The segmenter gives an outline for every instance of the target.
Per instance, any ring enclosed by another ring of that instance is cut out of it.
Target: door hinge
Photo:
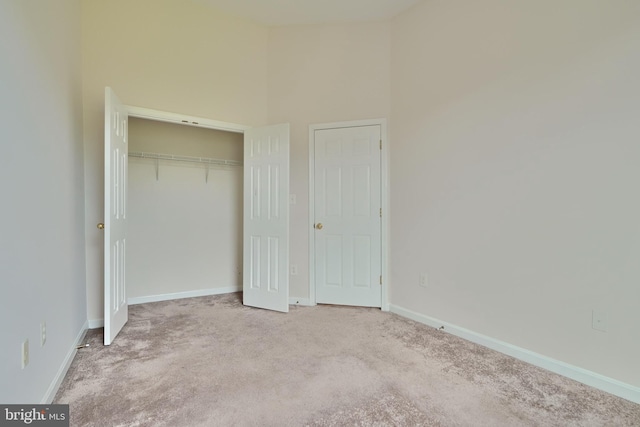
[[[381,286],[382,284],[382,277],[380,274],[380,280],[379,281]]]
[[[380,150],[382,150],[382,142],[381,138],[379,144]]]
[[[380,218],[382,218],[382,208],[380,208],[379,213]]]

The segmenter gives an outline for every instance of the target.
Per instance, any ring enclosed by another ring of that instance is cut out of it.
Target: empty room
[[[349,0],[308,3],[291,0],[59,0],[48,2],[0,1],[0,102],[2,106],[2,267],[0,271],[0,405],[69,404],[70,425],[640,425],[640,199],[636,196],[640,173],[640,3],[634,0],[460,0]],[[186,135],[218,135],[197,149]]]

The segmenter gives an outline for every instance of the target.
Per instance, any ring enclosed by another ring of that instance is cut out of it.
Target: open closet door
[[[289,278],[288,274],[289,250],[289,124],[277,125],[250,129],[244,133],[244,217],[243,250],[243,304],[250,306],[284,312],[289,311]]]
[[[104,218],[105,237],[104,242],[104,344],[109,346],[128,319],[128,308],[126,296],[125,273],[127,223],[126,213],[127,207],[128,147],[128,115],[126,107],[121,103],[111,88],[107,87],[105,91],[105,160],[104,179],[105,183],[104,202],[105,213]]]

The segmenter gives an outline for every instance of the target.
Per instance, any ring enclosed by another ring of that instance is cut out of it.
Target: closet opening
[[[242,291],[243,251],[243,134],[239,133],[139,118],[129,116],[128,217],[128,228],[126,262],[128,304],[132,304]]]

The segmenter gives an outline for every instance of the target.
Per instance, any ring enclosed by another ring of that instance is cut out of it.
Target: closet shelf
[[[201,157],[181,156],[175,155],[144,152],[128,152],[129,157],[143,158],[147,159],[164,160],[197,163],[201,163],[209,165],[234,166],[242,166],[242,161],[219,159]]]

